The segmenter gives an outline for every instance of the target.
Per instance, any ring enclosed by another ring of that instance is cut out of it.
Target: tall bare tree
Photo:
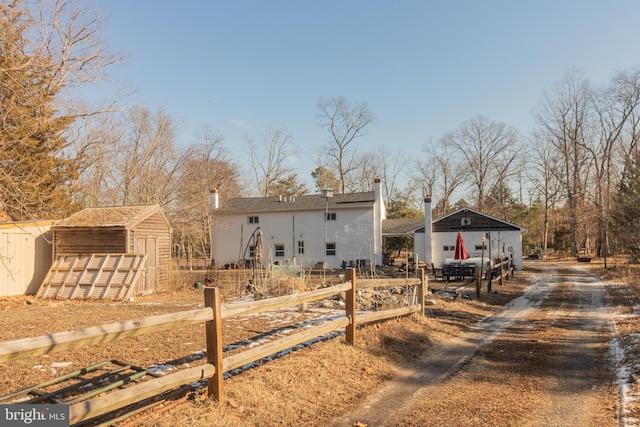
[[[328,149],[326,154],[330,161],[330,166],[340,181],[340,192],[345,193],[350,184],[351,175],[359,166],[354,155],[357,151],[356,146],[358,139],[365,135],[368,128],[374,121],[374,116],[369,110],[366,103],[362,103],[352,106],[342,97],[322,99],[317,103],[319,124],[329,132]]]
[[[542,208],[542,230],[541,243],[542,251],[546,251],[548,247],[549,237],[550,216],[553,208],[556,206],[561,189],[561,185],[557,177],[557,172],[560,166],[559,159],[555,153],[553,147],[545,137],[534,132],[533,137],[533,149],[529,152],[526,171],[528,180],[533,184],[534,193]]]
[[[172,210],[181,193],[181,186],[189,170],[188,164],[200,155],[202,148],[194,144],[186,146],[178,144],[176,140],[176,124],[172,117],[160,110],[153,112],[144,107],[136,106],[110,129],[112,133],[104,135],[113,139],[112,148],[107,152],[100,153],[103,157],[100,162],[96,161],[86,174],[93,177],[92,187],[101,189],[99,197],[93,196],[93,200],[102,205],[109,204],[116,205],[159,204],[167,210]]]
[[[595,139],[586,142],[585,149],[590,153],[594,170],[593,179],[595,186],[594,203],[596,210],[597,233],[596,238],[596,255],[604,258],[606,265],[609,248],[608,242],[609,238],[608,227],[613,191],[616,184],[615,177],[620,165],[624,163],[619,154],[624,146],[625,129],[633,118],[632,114],[639,109],[640,99],[640,70],[618,72],[609,85],[596,93],[593,99],[595,118]]]
[[[117,165],[118,148],[125,129],[121,122],[122,114],[105,114],[93,117],[93,120],[83,120],[82,138],[77,138],[84,140],[83,148],[80,155],[86,160],[80,172],[74,195],[75,201],[78,206],[99,206],[105,203],[117,203],[118,197],[114,177],[114,165]]]
[[[556,86],[553,92],[544,94],[544,102],[536,113],[537,132],[540,136],[539,141],[547,141],[560,161],[559,167],[554,171],[557,178],[562,185],[566,197],[569,214],[570,246],[571,256],[576,256],[578,252],[578,225],[585,196],[589,170],[592,158],[585,148],[587,144],[586,139],[590,137],[589,118],[591,114],[592,102],[592,90],[589,82],[583,78],[577,70],[570,70]]]
[[[468,174],[465,164],[455,157],[455,151],[452,147],[453,133],[448,133],[439,138],[437,142],[431,141],[424,144],[421,148],[421,154],[416,163],[417,176],[416,180],[424,183],[423,193],[435,196],[437,192],[439,201],[436,205],[438,208],[437,215],[442,216],[448,213],[448,210],[451,205],[451,200],[452,195],[464,182]]]
[[[296,153],[292,141],[291,137],[284,129],[269,129],[265,131],[260,145],[256,144],[251,138],[247,138],[247,144],[251,158],[251,163],[253,174],[253,181],[257,190],[255,193],[263,197],[277,195],[279,183],[291,178],[294,173],[294,169],[292,161]]]
[[[119,173],[117,184],[119,188],[120,203],[125,205],[136,204],[159,204],[165,207],[177,198],[176,186],[179,181],[180,176],[185,170],[186,163],[191,156],[190,147],[184,149],[177,146],[175,138],[176,130],[176,124],[172,117],[164,113],[161,109],[154,113],[143,107],[136,107],[130,111],[128,132],[124,134],[119,150],[117,169]]]
[[[373,152],[367,152],[369,151],[356,153],[353,158],[357,166],[353,170],[350,177],[345,184],[346,185],[345,192],[349,193],[373,191],[375,183],[375,178],[381,174],[379,159]]]
[[[198,141],[190,152],[191,156],[185,163],[185,172],[177,186],[179,190],[176,202],[167,208],[174,230],[174,242],[181,247],[181,253],[185,253],[200,257],[210,257],[210,231],[214,225],[215,215],[210,204],[212,190],[218,190],[220,204],[232,197],[238,197],[240,192],[238,167],[231,162],[227,151],[223,144],[223,137],[214,133],[206,127],[199,132]]]
[[[382,146],[376,153],[377,161],[380,165],[379,170],[379,174],[382,178],[385,200],[389,201],[393,200],[398,190],[398,183],[406,172],[407,166],[410,163],[408,158],[400,151],[391,152],[386,146]]]
[[[462,123],[448,138],[450,145],[461,157],[465,166],[473,182],[476,198],[476,205],[479,210],[483,210],[487,191],[493,186],[506,179],[509,174],[511,164],[517,155],[517,134],[515,129],[501,122],[490,121],[487,117],[480,115]]]

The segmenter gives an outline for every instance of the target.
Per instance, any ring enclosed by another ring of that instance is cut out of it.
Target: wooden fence
[[[114,411],[192,382],[207,379],[208,394],[219,401],[224,401],[223,374],[227,372],[310,340],[346,327],[346,343],[353,344],[356,339],[356,325],[416,313],[424,315],[425,294],[428,284],[423,270],[418,270],[416,278],[400,279],[356,279],[356,270],[351,268],[345,270],[345,283],[313,291],[245,303],[222,304],[219,288],[204,288],[205,308],[149,317],[99,326],[0,343],[0,363],[66,350],[75,349],[95,344],[101,344],[120,339],[206,322],[206,342],[207,364],[188,368],[100,396],[96,396],[70,405],[70,424],[76,424]],[[345,315],[279,339],[227,357],[223,357],[222,320],[237,316],[277,310],[331,297],[345,292]],[[414,286],[415,297],[408,306],[374,312],[356,313],[356,289],[391,287]]]
[[[511,275],[513,276],[515,269],[512,258],[504,258],[495,264],[492,268],[487,271],[487,292],[492,292],[492,281],[495,275],[499,285],[503,285],[504,278],[509,276],[509,270],[511,270]],[[480,297],[480,293],[482,284],[482,274],[480,266],[475,266],[476,297]]]

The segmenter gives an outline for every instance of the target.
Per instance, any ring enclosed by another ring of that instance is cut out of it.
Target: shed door
[[[35,256],[33,241],[28,233],[21,233],[6,233],[2,235],[2,240],[0,243],[0,270],[2,277],[0,280],[0,296],[23,295],[26,291],[29,284],[32,280],[34,272],[33,261]]]
[[[153,236],[136,236],[135,245],[135,254],[147,254],[146,264],[141,270],[141,274],[138,284],[140,293],[146,293],[157,290],[158,278],[158,270],[157,266],[158,262],[158,252],[157,237]]]

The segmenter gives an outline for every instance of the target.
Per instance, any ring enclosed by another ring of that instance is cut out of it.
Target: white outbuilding
[[[435,220],[431,221],[431,200],[428,196],[425,200],[425,224],[413,231],[415,252],[425,254],[422,258],[427,264],[431,263],[438,267],[442,265],[446,260],[454,258],[456,238],[458,233],[462,234],[469,257],[473,258],[482,257],[484,244],[484,257],[492,259],[498,256],[511,258],[516,269],[522,269],[523,264],[522,243],[522,234],[526,233],[526,228],[514,224],[480,212],[470,208],[463,208]]]
[[[12,222],[0,223],[0,296],[28,295],[36,293],[52,262],[51,228],[55,221],[23,221],[21,222]]]

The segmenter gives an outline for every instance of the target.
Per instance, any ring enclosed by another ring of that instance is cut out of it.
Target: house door
[[[139,282],[137,285],[138,292],[143,293],[148,293],[157,290],[158,282],[158,254],[157,237],[153,236],[136,236],[135,247],[135,254],[146,254],[147,256],[146,262],[140,272]]]

